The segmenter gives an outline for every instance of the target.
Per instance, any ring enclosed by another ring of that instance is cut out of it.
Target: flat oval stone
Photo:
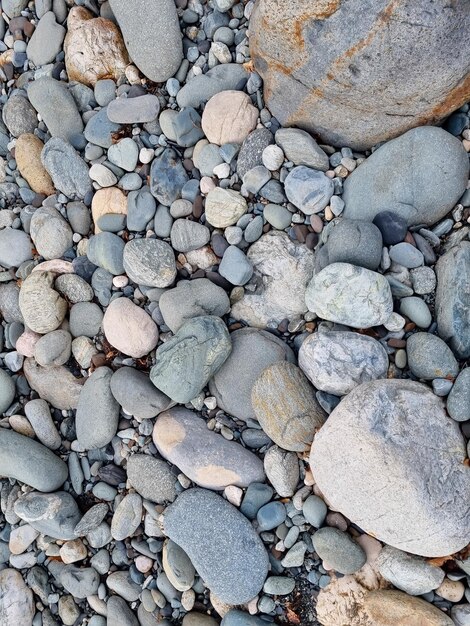
[[[322,391],[339,396],[346,395],[359,384],[380,378],[386,378],[389,363],[388,356],[383,346],[376,340],[369,336],[347,331],[326,331],[322,330],[307,337],[302,344],[299,351],[299,366],[316,388]]]
[[[379,591],[372,591],[365,596],[363,603],[366,614],[373,623],[379,623],[384,626],[394,626],[404,621],[410,626],[419,626],[424,623],[427,626],[454,626],[454,621],[438,608],[420,598],[416,598],[399,591],[393,590],[381,590]]]
[[[293,451],[302,452],[308,449],[312,442],[315,431],[321,427],[325,419],[325,413],[316,400],[315,391],[301,370],[296,365],[283,361],[268,366],[260,375],[253,386],[251,400],[255,415],[266,434],[283,449]]]
[[[239,192],[231,189],[225,189],[217,187],[207,193],[205,205],[205,215],[208,223],[217,228],[225,228],[237,223],[240,218],[247,212],[247,205],[246,201]]]
[[[110,344],[122,352],[134,358],[139,358],[144,356],[154,349],[157,344],[159,335],[157,326],[149,315],[142,309],[136,305],[129,299],[123,297],[112,301],[108,307],[103,318],[103,329],[106,337]]]
[[[439,567],[434,566],[429,563],[423,558],[408,554],[390,546],[384,546],[381,551],[376,561],[377,567],[381,575],[399,589],[411,595],[423,595],[437,588],[443,582],[445,575],[444,571]]]
[[[62,567],[59,571],[58,577],[59,581],[68,592],[75,598],[80,599],[95,595],[100,584],[100,578],[97,571],[92,567],[86,567],[80,568],[70,564]]]
[[[164,288],[169,286],[174,282],[176,275],[176,265],[174,253],[170,245],[163,241],[156,239],[134,239],[126,244],[124,248],[123,263],[125,272],[134,283],[141,285]]]
[[[162,559],[163,568],[173,586],[179,591],[185,591],[190,589],[194,585],[195,572],[194,568],[189,558],[179,545],[169,539],[163,546]]]
[[[123,240],[119,236],[109,232],[101,232],[92,236],[89,241],[87,251],[87,257],[93,264],[106,270],[115,276],[124,273],[123,256],[125,245]]]
[[[313,277],[306,290],[306,302],[309,310],[316,313],[321,318],[356,328],[368,328],[384,324],[389,318],[393,311],[393,302],[389,284],[383,275],[364,268],[344,263],[335,263],[326,267]]]
[[[470,369],[466,368],[460,372],[447,398],[447,410],[450,416],[455,420],[461,422],[470,420]]]
[[[52,137],[45,145],[41,154],[41,160],[44,167],[50,176],[56,188],[70,198],[84,198],[91,189],[91,182],[89,174],[88,166],[71,144],[60,137]]]
[[[111,528],[112,537],[117,541],[122,541],[128,537],[132,536],[135,531],[138,527],[141,521],[143,508],[142,503],[142,499],[140,495],[136,493],[128,493],[120,502],[116,508],[112,519]]]
[[[336,223],[329,233],[326,245],[328,258],[328,263],[344,262],[364,267],[372,270],[376,270],[380,264],[382,253],[382,237],[379,229],[372,223],[362,220],[353,220],[342,218]]]
[[[74,529],[82,517],[74,498],[69,493],[62,491],[58,491],[50,494],[43,494],[35,492],[31,492],[22,496],[15,502],[14,509],[16,514],[22,519],[42,534],[47,535],[56,539],[67,540],[75,539]]]
[[[255,128],[258,116],[258,110],[252,105],[250,97],[247,94],[240,91],[223,91],[210,98],[205,107],[202,117],[202,128],[209,141],[220,146],[227,143],[236,143],[241,144],[251,131]]]
[[[268,570],[268,556],[260,539],[248,520],[234,507],[217,494],[198,488],[185,490],[165,511],[163,525],[165,534],[176,543],[187,553],[198,573],[214,595],[223,602],[234,605],[244,603],[256,596],[263,586]]]
[[[50,449],[35,440],[10,430],[2,428],[0,432],[0,476],[11,477],[36,489],[43,492],[55,491],[64,483],[68,475],[68,470],[66,465],[59,456],[55,455]]]
[[[4,413],[9,407],[15,398],[16,388],[14,380],[9,376],[6,371],[2,369],[0,372],[0,414]]]
[[[290,202],[291,202],[306,215],[311,215],[319,212],[326,208],[334,191],[334,186],[333,181],[322,172],[303,166],[294,167],[285,179],[285,192]]]
[[[466,455],[465,443],[457,423],[446,415],[442,400],[435,396],[425,385],[407,380],[389,379],[365,383],[352,390],[331,413],[327,421],[315,438],[311,450],[310,463],[316,484],[333,509],[340,512],[368,533],[391,546],[416,554],[429,557],[450,554],[463,548],[470,540],[470,513],[467,505],[470,494],[469,469],[464,462]],[[415,462],[418,453],[420,464]]]
[[[362,547],[350,537],[347,533],[343,532],[336,528],[325,527],[316,531],[312,537],[312,542],[315,550],[322,560],[328,564],[328,569],[332,569],[344,575],[348,574],[352,574],[360,569],[366,563],[366,555]]]
[[[131,484],[141,496],[148,500],[161,504],[167,502],[171,502],[176,498],[177,492],[176,487],[177,483],[177,479],[166,462],[160,459],[144,454],[134,454],[129,457],[126,468],[128,479]]]
[[[444,341],[435,335],[428,333],[418,332],[410,336],[407,340],[406,348],[409,367],[414,375],[418,378],[425,380],[432,380],[435,378],[454,378],[457,376],[459,369],[458,363],[451,350]]]
[[[34,358],[26,358],[23,365],[23,371],[30,387],[36,391],[41,398],[45,400],[58,409],[63,410],[76,409],[79,396],[83,385],[83,381],[76,378],[66,367],[50,365],[46,367],[42,367],[36,362]]]
[[[208,429],[206,423],[194,413],[184,408],[173,408],[159,415],[153,430],[153,440],[160,454],[177,467],[196,484],[207,489],[222,490],[229,485],[235,485],[239,487],[246,487],[253,482],[262,482],[264,478],[263,463],[251,452],[236,442],[226,440],[223,436]]]
[[[114,397],[117,401],[128,414],[137,417],[139,420],[152,418],[168,408],[171,402],[169,398],[160,392],[151,382],[147,374],[131,367],[121,367],[113,373],[111,380],[111,391]]]
[[[173,149],[167,148],[158,156],[152,162],[150,172],[150,190],[152,195],[163,205],[169,207],[173,202],[181,197],[181,190],[189,178],[177,154]]]
[[[122,97],[112,100],[107,107],[107,115],[109,120],[114,123],[121,124],[148,123],[157,119],[160,109],[160,104],[158,99],[155,95],[149,94],[144,95],[131,98]]]

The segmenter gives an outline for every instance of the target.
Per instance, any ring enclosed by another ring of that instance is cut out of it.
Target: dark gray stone
[[[182,164],[175,151],[169,148],[164,150],[162,154],[155,158],[152,162],[150,172],[150,190],[153,196],[162,204],[169,207],[173,202],[181,197],[181,189],[188,180],[188,176]]]
[[[204,137],[204,133],[201,128],[201,117],[197,111],[192,107],[187,107],[176,115],[172,121],[174,133],[176,138],[176,142],[179,146],[186,147],[194,146],[198,140]]]
[[[70,198],[84,198],[92,188],[88,172],[88,168],[85,162],[71,144],[59,137],[52,137],[45,145],[41,154],[41,160],[45,168],[49,173],[56,188]]]
[[[112,393],[117,402],[121,405],[125,412],[138,418],[139,420],[153,418],[163,411],[167,409],[171,402],[169,398],[160,392],[151,382],[148,375],[131,367],[121,367],[112,375],[110,384]]]
[[[246,83],[249,77],[249,73],[245,70],[241,64],[235,63],[217,65],[206,73],[195,77],[180,89],[176,97],[177,103],[181,108],[188,107],[193,107],[197,108],[208,101],[211,97],[222,91],[242,89]]]
[[[267,128],[260,128],[253,131],[247,136],[242,145],[237,160],[237,172],[241,180],[249,170],[256,166],[262,165],[262,153],[267,146],[274,143],[274,139],[272,134]]]
[[[372,270],[376,270],[380,264],[382,252],[382,237],[378,228],[373,224],[369,222],[361,220],[353,220],[342,218],[334,226],[328,235],[327,246],[329,263],[343,262],[364,267]]]

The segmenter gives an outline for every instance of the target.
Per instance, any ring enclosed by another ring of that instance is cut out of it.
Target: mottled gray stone
[[[266,453],[264,459],[264,466],[267,478],[279,496],[284,497],[292,497],[295,492],[300,477],[298,457],[294,452],[289,452],[273,444]]]
[[[431,325],[432,319],[431,313],[428,306],[425,301],[418,297],[412,296],[408,297],[403,297],[400,301],[400,313],[407,317],[419,327],[424,329],[429,327]]]
[[[45,493],[31,492],[22,496],[16,501],[14,508],[16,514],[35,529],[41,533],[57,539],[66,540],[74,539],[75,537],[73,530],[81,518],[81,514],[74,499],[69,493],[62,491],[57,492],[44,494]]]
[[[389,363],[387,353],[382,345],[372,337],[354,332],[342,331],[322,331],[309,335],[303,342],[299,351],[299,366],[317,389],[338,396],[346,395],[359,384],[373,380],[386,377]]]
[[[382,253],[382,237],[378,228],[370,222],[362,220],[352,220],[345,218],[341,218],[334,226],[329,233],[326,246],[329,263],[343,262],[367,268],[371,270],[376,270],[380,264]]]
[[[275,137],[276,144],[281,147],[287,159],[297,165],[302,165],[325,172],[330,168],[328,155],[321,149],[311,135],[305,131],[297,128],[281,128],[276,132]]]
[[[408,364],[412,373],[418,378],[425,380],[432,380],[435,378],[454,378],[458,375],[459,368],[458,364],[451,350],[444,341],[437,336],[429,333],[419,332],[411,335],[408,339],[406,347]]]
[[[0,372],[0,414],[4,413],[10,406],[14,399],[16,390],[14,381],[8,374],[5,370],[1,369]]]
[[[461,371],[456,380],[447,398],[447,411],[452,418],[457,421],[462,422],[470,420],[470,369],[467,368]]]
[[[469,510],[467,505],[470,492],[468,469],[465,465],[466,449],[458,424],[446,415],[442,400],[434,395],[425,385],[405,380],[390,379],[365,383],[352,390],[333,411],[313,442],[310,458],[310,463],[315,482],[332,509],[340,512],[357,525],[388,545],[416,554],[429,557],[451,554],[466,545],[470,538]]]
[[[85,162],[71,144],[59,137],[52,137],[45,145],[41,154],[41,160],[45,168],[51,177],[56,188],[70,198],[78,197],[83,199],[91,189],[91,181],[88,174],[88,167]]]
[[[199,393],[228,357],[231,350],[231,341],[226,327],[220,318],[213,316],[200,316],[189,320],[179,329],[175,336],[168,340],[157,349],[156,356],[156,363],[151,370],[150,376],[154,385],[176,402],[185,404],[190,401]]]
[[[176,265],[174,253],[170,245],[167,243],[157,239],[134,239],[126,244],[124,248],[123,261],[123,266],[125,271],[131,280],[137,284],[161,288],[166,287],[172,284],[176,276]]]
[[[179,146],[186,147],[194,146],[198,141],[204,137],[204,134],[201,128],[201,117],[197,111],[192,107],[188,107],[183,110],[178,112],[172,121],[176,142]]]
[[[325,527],[316,531],[312,537],[312,541],[315,551],[320,557],[324,561],[328,564],[328,567],[342,574],[352,574],[360,569],[366,563],[366,554],[361,546],[346,533],[336,528],[329,527]]]
[[[440,567],[434,566],[421,557],[414,556],[390,546],[384,546],[381,551],[376,561],[377,569],[383,577],[390,582],[397,588],[409,594],[414,596],[426,594],[440,586],[444,579],[445,573]]]
[[[121,125],[111,122],[107,115],[107,107],[104,107],[89,119],[84,130],[84,135],[87,141],[98,146],[105,148],[110,148],[113,144],[113,134],[118,132],[121,128]]]
[[[168,539],[163,546],[162,562],[164,571],[173,587],[181,592],[189,590],[193,586],[195,578],[195,570],[187,554],[174,542]],[[194,626],[197,626],[198,622],[197,618],[192,620],[185,617],[185,621],[190,624],[194,621]],[[202,618],[200,626],[203,626],[205,616],[201,616]]]
[[[225,251],[221,262],[219,266],[219,274],[234,285],[245,285],[251,278],[253,274],[253,265],[241,249],[234,245],[230,245]]]
[[[32,243],[29,236],[26,232],[8,227],[0,230],[0,266],[7,269],[19,267],[23,262],[33,258],[32,249]]]
[[[334,192],[334,186],[333,181],[322,172],[307,167],[302,165],[293,168],[286,178],[284,185],[286,195],[290,202],[291,202],[306,215],[311,215],[319,212],[326,208]]]
[[[28,401],[24,406],[25,414],[33,429],[37,438],[43,444],[51,450],[56,450],[60,448],[62,444],[61,437],[53,420],[51,414],[48,404],[45,400],[39,398]]]
[[[72,231],[69,225],[56,208],[50,207],[40,207],[33,213],[30,224],[30,235],[39,254],[47,260],[56,259],[60,259],[68,249],[73,246]]]
[[[168,407],[170,403],[170,399],[159,391],[155,387],[150,381],[148,375],[131,367],[121,367],[112,375],[111,382],[111,391],[114,397],[127,413],[141,419],[146,419],[153,418]]]
[[[143,497],[148,500],[161,504],[172,501],[176,498],[177,492],[176,488],[177,482],[176,476],[172,472],[168,464],[164,461],[145,454],[133,454],[128,460],[126,468],[128,479],[136,491]]]
[[[242,145],[237,160],[237,173],[242,180],[247,172],[256,166],[262,165],[262,156],[263,150],[274,142],[272,133],[267,128],[260,128],[253,131],[247,136]]]
[[[87,255],[89,259],[93,264],[106,270],[114,275],[119,275],[124,273],[123,255],[125,247],[125,243],[119,236],[109,232],[101,232],[91,237],[88,244],[87,251]]]
[[[18,137],[23,134],[28,133],[33,133],[38,125],[37,115],[33,107],[26,97],[24,91],[18,91],[11,94],[7,101],[4,105],[2,111],[2,118],[5,125],[10,132],[14,137]]]
[[[140,524],[143,509],[141,496],[136,493],[127,493],[117,506],[112,519],[111,528],[112,537],[117,541],[122,541],[128,537],[132,536]]]
[[[96,303],[90,302],[81,302],[74,304],[70,310],[69,329],[73,337],[79,337],[83,336],[91,338],[95,336],[99,332],[103,318],[103,313],[101,309]]]
[[[173,149],[167,148],[157,157],[152,162],[150,172],[150,190],[153,196],[162,204],[170,207],[173,202],[181,197],[181,189],[188,180],[188,176],[179,158]]]
[[[115,595],[111,595],[106,603],[107,609],[107,626],[139,626],[139,622],[132,611],[126,603],[124,599]]]
[[[210,230],[205,226],[197,222],[181,218],[180,219],[176,219],[172,226],[170,235],[172,247],[179,252],[187,252],[201,248],[209,242],[210,238]]]
[[[157,96],[150,94],[147,94],[133,98],[122,97],[112,100],[107,107],[107,116],[110,121],[119,124],[128,124],[152,122],[157,119],[160,109],[160,104]]]
[[[59,581],[66,590],[75,598],[82,599],[96,594],[100,583],[100,579],[98,573],[94,568],[90,567],[79,568],[71,564],[63,566],[59,571],[58,576]]]
[[[0,616],[4,625],[17,624],[23,626],[32,626],[35,613],[35,607],[33,597],[33,593],[30,588],[26,585],[20,572],[14,569],[7,568],[0,571],[0,588],[3,590],[0,598]],[[3,4],[3,9],[6,10],[5,4],[12,6],[12,1]]]
[[[256,456],[238,443],[226,440],[223,436],[208,429],[206,423],[192,412],[183,408],[171,408],[158,416],[153,432],[153,440],[160,454],[179,469],[194,482],[201,487],[216,490],[222,490],[229,485],[235,485],[241,487],[246,487],[253,482],[262,482],[264,478],[263,464]]]
[[[264,546],[248,520],[234,507],[218,495],[209,491],[197,488],[185,491],[166,509],[164,519],[164,532],[187,553],[198,573],[212,592],[223,602],[231,604],[241,604],[249,601],[259,592],[266,578],[268,567],[268,558]],[[225,567],[228,561],[231,567]]]
[[[178,105],[182,108],[191,106],[197,108],[202,104],[206,103],[211,97],[222,91],[242,89],[246,83],[249,77],[249,73],[245,70],[241,64],[235,63],[217,65],[206,73],[196,76],[184,85],[177,95],[176,98]]]
[[[76,274],[62,274],[55,280],[55,287],[71,304],[75,304],[79,302],[88,302],[92,300],[94,296],[93,290],[90,284],[85,281],[82,277]]]
[[[67,311],[67,303],[53,288],[55,274],[48,272],[32,272],[22,284],[19,297],[19,306],[26,324],[33,331],[41,334],[45,334],[58,328],[61,324]]]
[[[26,51],[28,59],[37,67],[53,62],[60,51],[65,35],[66,31],[64,27],[56,22],[55,14],[50,10],[44,14],[40,19],[32,36],[29,41]]]

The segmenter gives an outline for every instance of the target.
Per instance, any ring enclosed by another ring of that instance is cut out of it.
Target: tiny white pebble
[[[114,286],[117,288],[122,288],[128,285],[129,281],[128,277],[124,275],[119,275],[121,276],[115,276],[112,281]]]

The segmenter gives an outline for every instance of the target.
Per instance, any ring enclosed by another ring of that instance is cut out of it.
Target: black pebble
[[[373,222],[379,229],[382,235],[384,245],[392,245],[403,241],[406,235],[408,228],[406,220],[397,214],[391,211],[384,211],[377,214],[374,219]]]

